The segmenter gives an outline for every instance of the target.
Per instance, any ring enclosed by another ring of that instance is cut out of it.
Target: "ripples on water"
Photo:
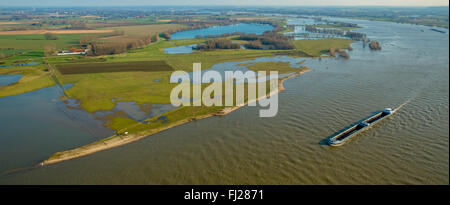
[[[368,49],[363,49],[361,43],[354,43],[350,60],[325,59],[321,61],[307,60],[306,64],[312,71],[284,82],[286,90],[279,94],[279,112],[275,118],[258,118],[259,107],[244,107],[224,117],[215,117],[179,126],[146,138],[134,143],[59,164],[0,179],[0,183],[69,183],[92,184],[98,183],[125,184],[449,184],[449,106],[449,86],[448,35],[430,31],[420,32],[424,27],[383,22],[345,20],[365,26],[360,31],[368,34],[369,38],[380,41],[384,49],[380,52],[373,52]],[[356,137],[342,147],[336,148],[319,145],[321,140],[348,125],[386,107],[395,107],[407,102],[395,115]]]

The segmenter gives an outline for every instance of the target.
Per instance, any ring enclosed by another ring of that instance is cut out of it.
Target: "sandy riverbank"
[[[176,126],[184,124],[192,121],[191,117],[163,127],[149,130],[133,134],[125,135],[115,135],[105,139],[73,149],[59,152],[53,154],[47,159],[40,163],[41,166],[48,165],[81,157],[97,152],[120,146],[126,144],[139,140],[145,137],[149,136]],[[288,79],[302,74],[311,70],[311,69],[305,67],[304,69],[289,76],[285,77],[279,81],[278,90],[274,92],[269,93],[265,96],[259,98],[231,108],[226,108],[220,111],[220,115],[225,115],[230,113],[246,105],[255,101],[259,100],[264,97],[268,97],[284,90],[283,82]],[[209,113],[195,118],[196,120],[203,119],[209,117],[218,115],[218,113]]]

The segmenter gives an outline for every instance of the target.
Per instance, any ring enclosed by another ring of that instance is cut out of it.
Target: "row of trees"
[[[344,36],[345,34],[346,33],[342,30],[336,29],[318,28],[314,26],[309,25],[305,27],[305,30],[314,33],[322,33],[335,35]]]
[[[278,50],[290,50],[296,47],[289,41],[289,37],[285,36],[274,31],[266,31],[261,35],[240,33],[239,40],[244,40],[249,42],[244,45],[246,49],[257,49]],[[241,45],[238,43],[234,43],[228,39],[212,39],[201,44],[197,44],[196,49],[204,50],[221,49],[240,49]]]
[[[129,50],[140,48],[151,43],[151,42],[155,42],[159,40],[158,35],[153,35],[155,36],[150,36],[139,38],[118,38],[117,41],[109,41],[103,42],[95,41],[90,43],[87,47],[89,49],[87,54],[90,55],[94,56],[103,55],[109,55],[123,53]]]
[[[79,39],[79,44],[83,47],[89,48],[87,55],[95,56],[102,55],[107,55],[123,53],[129,50],[140,48],[145,46],[153,42],[159,41],[160,36],[166,38],[170,38],[170,34],[166,33],[161,34],[157,33],[153,35],[148,35],[144,37],[129,37],[124,35],[124,31],[119,30],[107,34],[103,34],[87,35]],[[103,39],[102,41],[99,41],[99,37]]]
[[[263,35],[247,34],[242,35],[238,38],[241,40],[245,40],[250,42],[244,45],[247,49],[257,49],[278,50],[288,50],[293,49],[296,47],[289,41],[289,37],[286,36],[278,33],[279,32],[273,31],[267,31],[262,34]]]
[[[226,39],[211,39],[202,44],[197,44],[196,49],[201,50],[205,50],[222,49],[240,49],[240,44],[238,43],[234,43],[230,40]]]
[[[244,40],[249,42],[244,45],[246,49],[255,49],[278,50],[290,50],[296,47],[289,41],[289,37],[286,36],[274,31],[266,31],[261,35],[240,33],[236,33],[225,35],[226,36],[234,35],[239,34],[238,40]],[[205,50],[218,49],[238,49],[242,46],[238,43],[234,43],[228,39],[211,39],[202,44],[197,44],[197,49]]]
[[[360,40],[365,41],[366,37],[366,34],[362,33],[354,32],[348,32],[344,35],[347,37],[353,40],[362,41]]]
[[[41,20],[40,22],[32,23],[33,26],[37,26],[41,27],[47,25],[68,25],[70,26],[66,26],[65,29],[87,29],[88,27],[85,21],[76,21],[65,19],[54,19],[52,20]]]
[[[358,25],[354,23],[340,22],[333,22],[333,24],[334,24],[341,27],[358,27]]]
[[[339,27],[358,27],[358,24],[345,22],[333,21],[328,21],[330,20],[320,18],[319,22],[325,22],[330,25],[335,25]]]
[[[318,28],[317,27],[308,25],[308,26],[305,27],[305,30],[314,33],[319,33],[330,34],[338,36],[347,37],[353,40],[357,40],[358,41],[363,40],[366,38],[366,34],[362,33],[354,32],[349,32],[351,31],[346,32],[342,30],[336,29]],[[345,25],[346,25],[346,23],[342,23]]]

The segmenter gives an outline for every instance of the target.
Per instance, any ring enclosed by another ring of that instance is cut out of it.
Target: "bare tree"
[[[46,40],[57,40],[60,38],[56,35],[51,33],[45,33],[44,36]]]
[[[52,44],[49,44],[45,46],[44,47],[44,56],[48,57],[49,56],[53,55],[56,51],[56,45],[54,43],[50,43]]]

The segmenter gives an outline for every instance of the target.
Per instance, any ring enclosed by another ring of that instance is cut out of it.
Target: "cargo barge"
[[[350,127],[338,133],[332,137],[328,139],[328,145],[333,146],[340,146],[344,144],[348,140],[352,137],[368,129],[378,122],[392,115],[394,112],[391,108],[387,108],[375,114],[362,121],[357,124]]]

